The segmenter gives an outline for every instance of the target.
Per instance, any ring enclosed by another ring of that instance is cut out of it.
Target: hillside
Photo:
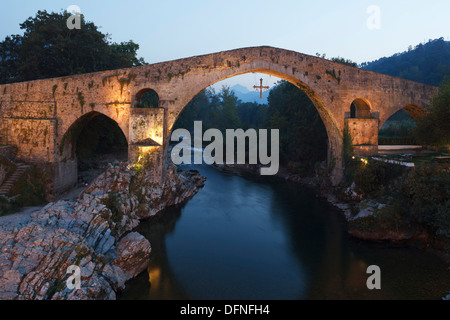
[[[450,41],[445,41],[443,37],[439,39],[431,40],[424,44],[420,44],[415,47],[410,46],[408,50],[404,52],[395,54],[390,57],[384,57],[372,62],[367,62],[360,65],[361,68],[367,70],[385,74],[427,84],[438,86],[444,79],[446,75],[450,78]]]

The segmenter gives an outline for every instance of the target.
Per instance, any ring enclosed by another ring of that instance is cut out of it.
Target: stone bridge
[[[153,165],[158,166],[163,180],[164,165],[171,129],[180,113],[197,94],[212,84],[233,76],[253,72],[257,72],[275,76],[290,82],[305,92],[317,108],[328,134],[328,162],[333,183],[338,183],[342,177],[343,167],[343,136],[346,125],[352,136],[355,152],[362,155],[376,154],[378,147],[378,131],[386,120],[399,110],[404,109],[416,120],[424,115],[437,88],[348,66],[313,56],[271,47],[252,47],[216,53],[138,67],[4,85],[0,85],[0,144],[17,146],[19,159],[28,163],[46,166],[50,173],[54,192],[59,193],[72,187],[77,181],[76,136],[77,128],[97,115],[102,114],[115,121],[124,133],[129,145],[129,158],[133,161],[141,152],[159,152],[159,161]],[[154,89],[159,97],[159,107],[146,109],[136,107],[144,92]],[[141,143],[149,138],[157,142],[158,146]]]

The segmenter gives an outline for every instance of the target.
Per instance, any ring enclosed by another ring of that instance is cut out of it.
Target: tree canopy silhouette
[[[133,67],[145,64],[144,60],[136,56],[139,45],[132,41],[117,43],[110,42],[110,35],[101,33],[93,22],[86,21],[83,15],[81,15],[81,29],[74,29],[70,30],[67,26],[67,20],[71,15],[66,12],[57,13],[44,11],[38,11],[35,17],[31,17],[21,24],[20,28],[24,31],[24,35],[15,35],[7,36],[4,41],[0,43],[0,83],[8,83],[72,75],[113,69]]]

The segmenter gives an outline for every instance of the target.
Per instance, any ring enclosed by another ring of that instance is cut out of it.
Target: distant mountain
[[[361,64],[360,68],[367,70],[402,78],[418,82],[437,86],[444,80],[445,76],[450,77],[450,42],[442,38],[431,40],[427,43],[418,45],[415,47],[410,46],[408,50],[404,52],[395,54],[390,57],[385,57],[374,61]]]
[[[264,91],[263,94],[263,99],[260,99],[260,92],[258,91],[251,91],[249,90],[245,87],[239,84],[237,84],[230,88],[235,94],[243,103],[250,102],[255,102],[259,104],[268,104],[268,98],[270,90]]]
[[[237,84],[235,85],[230,89],[236,93],[239,93],[246,94],[250,91],[247,88],[239,84]]]

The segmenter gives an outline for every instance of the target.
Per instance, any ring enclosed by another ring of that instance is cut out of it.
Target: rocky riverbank
[[[152,175],[147,175],[124,163],[119,165],[109,165],[104,173],[94,180],[88,188],[74,201],[60,201],[49,204],[45,207],[31,214],[18,214],[0,218],[0,299],[39,300],[55,300],[116,299],[116,293],[124,288],[125,282],[143,272],[147,267],[152,245],[141,235],[133,231],[141,220],[154,215],[165,208],[182,203],[196,194],[204,184],[205,178],[195,171],[178,172],[176,167],[169,164],[163,185],[154,182]],[[81,288],[72,290],[67,287],[67,281],[71,275],[67,273],[68,268],[75,265],[79,267],[81,272]]]

